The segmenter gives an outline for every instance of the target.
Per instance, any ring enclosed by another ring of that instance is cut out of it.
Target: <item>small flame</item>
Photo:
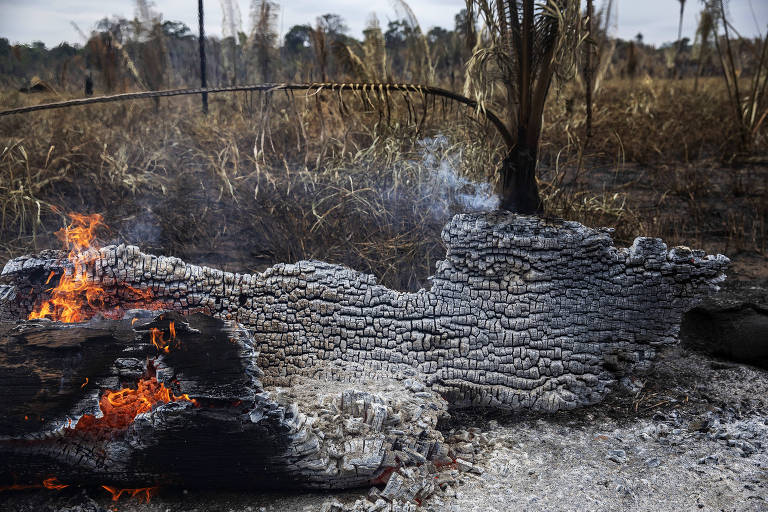
[[[70,212],[71,224],[57,232],[56,236],[63,242],[69,251],[67,257],[73,266],[72,273],[64,272],[60,278],[57,286],[50,290],[51,298],[42,302],[38,308],[30,313],[28,319],[48,318],[67,323],[86,321],[95,311],[99,311],[110,317],[121,318],[124,312],[118,307],[111,311],[106,311],[107,292],[99,285],[88,280],[88,265],[96,260],[99,255],[98,251],[100,247],[95,238],[96,230],[105,226],[100,214],[84,215]],[[123,286],[128,296],[126,302],[137,303],[146,309],[162,309],[162,304],[154,301],[150,290],[142,290],[127,285]],[[56,272],[51,271],[45,284],[50,282]]]
[[[151,328],[150,332],[151,336],[151,341],[157,349],[162,351],[169,352],[169,348],[164,339],[164,333],[160,329],[156,328]]]
[[[136,497],[140,500],[145,497],[145,502],[149,503],[151,496],[156,493],[159,487],[132,488],[120,489],[105,485],[101,486],[112,495],[111,501],[116,502],[123,494],[130,495],[130,497]]]
[[[88,384],[89,380],[88,377],[85,377],[85,381],[84,382],[81,386],[81,388],[86,388],[84,387]]]
[[[126,428],[132,423],[137,415],[150,411],[156,404],[180,401],[187,401],[197,405],[197,401],[190,398],[188,394],[176,395],[162,383],[154,376],[143,378],[139,381],[136,389],[126,388],[116,391],[107,390],[102,396],[99,406],[104,416],[98,418],[89,414],[83,415],[74,427],[76,431],[90,431],[96,429],[102,429],[117,430]]]
[[[175,322],[171,321],[169,324],[170,339],[165,340],[165,333],[160,329],[154,327],[150,329],[150,335],[152,344],[159,350],[169,354],[172,343],[178,349],[179,343],[176,338]]]

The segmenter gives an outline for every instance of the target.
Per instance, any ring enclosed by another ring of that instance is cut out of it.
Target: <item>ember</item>
[[[124,310],[119,307],[109,308],[105,302],[108,293],[99,285],[88,280],[87,272],[88,264],[94,262],[98,255],[99,245],[95,237],[97,229],[105,227],[100,214],[85,215],[74,213],[69,213],[72,223],[55,233],[69,251],[67,257],[73,268],[71,272],[65,271],[61,276],[57,286],[47,291],[51,292],[51,297],[29,314],[28,319],[48,318],[67,323],[86,321],[97,311],[110,318],[121,318]],[[124,285],[126,295],[123,302],[137,304],[146,309],[160,309],[162,305],[153,301],[151,292]],[[44,284],[49,284],[56,273],[52,270]]]
[[[138,497],[140,500],[145,497],[146,503],[149,503],[151,496],[156,493],[159,487],[130,488],[122,489],[105,485],[101,486],[112,495],[112,501],[114,502],[118,501],[123,494],[128,495],[131,497]]]
[[[44,488],[52,490],[60,490],[68,487],[68,485],[59,483],[56,477],[52,477],[44,480],[42,484]]]
[[[50,477],[45,479],[42,483],[36,484],[14,484],[6,486],[0,486],[0,491],[19,490],[25,490],[41,488],[52,490],[61,490],[70,486],[65,484],[60,483],[56,477]]]
[[[126,388],[116,391],[107,390],[102,396],[99,406],[103,416],[99,418],[89,414],[83,415],[78,421],[74,428],[77,431],[110,430],[120,430],[129,426],[139,414],[149,412],[156,404],[180,401],[187,401],[197,405],[197,401],[184,394],[177,396],[153,375],[139,381],[136,389]]]

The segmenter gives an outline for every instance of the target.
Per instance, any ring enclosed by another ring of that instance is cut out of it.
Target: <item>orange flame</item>
[[[35,484],[14,484],[6,486],[0,486],[0,491],[19,490],[23,490],[45,488],[51,490],[62,490],[70,485],[61,484],[56,477],[49,477],[41,483]]]
[[[179,343],[176,338],[175,322],[171,321],[169,324],[170,339],[165,340],[164,335],[165,335],[164,331],[154,327],[150,329],[151,342],[157,347],[155,348],[169,354],[172,342],[178,348]]]
[[[74,213],[69,213],[72,223],[68,226],[58,231],[56,235],[69,251],[67,257],[74,267],[71,273],[66,272],[60,277],[58,285],[50,290],[51,298],[42,302],[38,308],[30,313],[28,319],[46,318],[67,323],[86,321],[96,311],[100,311],[109,317],[122,318],[122,310],[118,308],[105,312],[107,293],[100,285],[88,281],[87,266],[95,261],[100,247],[95,238],[97,229],[105,227],[100,214],[85,215]],[[138,289],[125,284],[124,288],[130,293],[127,302],[139,303],[145,309],[162,309],[162,304],[153,301],[151,291]],[[53,278],[56,272],[50,272],[46,284]]]
[[[64,273],[61,277],[57,286],[52,291],[51,298],[43,302],[37,310],[30,313],[29,319],[49,317],[53,319],[69,323],[85,320],[82,310],[83,296],[88,305],[100,309],[103,304],[103,297],[104,290],[100,287],[88,282],[86,272],[87,263],[92,262],[95,258],[95,254],[87,250],[91,248],[98,249],[98,246],[93,244],[96,229],[103,225],[101,216],[97,214],[91,215],[84,215],[69,213],[72,222],[68,227],[58,231],[56,235],[70,250],[67,257],[74,267],[72,274]],[[53,276],[53,272],[48,277],[47,284]]]
[[[143,378],[138,382],[137,389],[125,388],[118,391],[107,390],[102,396],[99,406],[104,416],[98,418],[89,414],[84,415],[80,418],[75,426],[76,431],[107,430],[115,430],[124,429],[132,423],[137,415],[151,410],[156,405],[160,403],[168,403],[172,401],[189,401],[197,406],[197,401],[184,394],[178,396],[174,394],[153,376],[147,378]]]
[[[150,333],[151,337],[151,341],[157,349],[162,351],[169,352],[169,347],[164,339],[164,333],[160,329],[156,328],[151,328]]]
[[[141,502],[142,496],[143,493],[146,500],[146,503],[149,503],[151,497],[160,487],[131,488],[127,489],[120,489],[105,485],[101,486],[112,495],[112,501],[114,502],[118,501],[123,494],[130,495],[130,497],[137,497]]]

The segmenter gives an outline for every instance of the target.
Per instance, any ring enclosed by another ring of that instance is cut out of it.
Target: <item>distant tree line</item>
[[[278,81],[314,81],[352,79],[379,81],[435,81],[461,88],[463,65],[471,54],[475,35],[467,31],[466,10],[456,16],[456,26],[454,31],[436,27],[424,34],[413,18],[390,21],[384,29],[372,15],[361,40],[352,37],[343,18],[335,13],[318,17],[313,23],[292,26],[281,40],[276,29],[277,5],[264,1],[251,16],[251,28],[246,32],[230,26],[226,37],[206,37],[207,72],[209,86]],[[163,21],[158,17],[128,19],[113,17],[100,20],[82,45],[65,43],[49,49],[41,42],[11,45],[7,38],[0,38],[0,87],[21,87],[34,78],[45,81],[55,88],[74,92],[81,88],[86,76],[91,76],[98,92],[108,92],[135,89],[193,86],[199,85],[198,38],[183,22]]]
[[[453,29],[435,27],[424,33],[406,4],[402,17],[381,26],[374,15],[369,19],[362,40],[352,37],[343,18],[336,14],[325,14],[310,23],[292,26],[281,40],[276,28],[278,5],[270,0],[255,0],[252,6],[248,31],[242,30],[238,12],[225,10],[224,37],[206,37],[208,86],[264,82],[348,80],[383,82],[387,81],[427,83],[461,91],[464,85],[466,64],[482,40],[478,19],[464,8],[456,15]],[[0,86],[20,88],[35,79],[44,81],[55,89],[72,93],[82,90],[86,78],[90,77],[97,93],[200,85],[198,38],[183,22],[167,21],[144,6],[134,19],[115,17],[101,19],[89,35],[82,34],[83,44],[64,43],[50,49],[40,42],[11,45],[7,38],[0,38]],[[600,78],[709,76],[721,73],[720,63],[711,47],[713,34],[703,21],[693,42],[688,38],[656,48],[644,43],[641,34],[631,41],[609,38],[607,24],[600,25],[599,12],[596,35],[602,37]],[[750,39],[740,39],[735,55],[751,55]],[[749,73],[749,61],[741,65],[744,73]]]

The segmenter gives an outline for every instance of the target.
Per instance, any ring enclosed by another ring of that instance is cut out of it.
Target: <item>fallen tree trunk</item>
[[[552,412],[598,402],[621,378],[649,369],[657,347],[677,342],[681,315],[722,279],[729,259],[683,248],[668,250],[660,239],[638,238],[630,248],[615,249],[608,230],[595,230],[570,222],[497,213],[456,216],[442,232],[448,255],[438,265],[431,289],[406,294],[377,285],[375,278],[341,266],[315,261],[277,265],[260,274],[243,275],[187,264],[176,258],[147,255],[132,246],[111,246],[88,252],[76,267],[55,250],[9,261],[0,278],[0,386],[10,391],[1,404],[7,413],[0,421],[0,478],[9,483],[65,474],[69,481],[139,487],[157,485],[353,487],[383,481],[406,465],[420,466],[415,482],[391,487],[409,499],[430,489],[429,469],[454,460],[435,425],[450,407],[484,406]],[[47,298],[54,278],[78,273],[107,292],[98,304],[85,305],[90,321],[76,324],[24,319]],[[164,312],[132,311],[137,306],[168,309]],[[149,401],[137,398],[139,392],[153,396]]]
[[[181,311],[201,311],[219,318],[236,321],[253,331],[266,384],[271,385],[294,375],[323,375],[336,380],[328,362],[359,368],[359,375],[377,371],[389,376],[415,371],[421,381],[444,396],[454,406],[481,406],[552,411],[596,403],[623,377],[649,368],[657,346],[677,343],[682,314],[722,280],[729,259],[679,247],[669,251],[660,239],[637,238],[631,248],[615,248],[609,230],[594,230],[575,223],[502,213],[457,215],[442,232],[448,255],[438,264],[431,289],[404,294],[377,284],[374,277],[337,265],[314,261],[280,264],[258,274],[234,274],[184,263],[177,258],[146,255],[133,246],[110,246],[99,250],[88,265],[87,278],[110,292],[111,306],[124,307],[127,286],[147,291],[166,308]],[[0,292],[0,319],[26,318],[45,296],[45,278],[65,271],[60,254],[50,253],[10,260],[1,274],[7,285]]]

